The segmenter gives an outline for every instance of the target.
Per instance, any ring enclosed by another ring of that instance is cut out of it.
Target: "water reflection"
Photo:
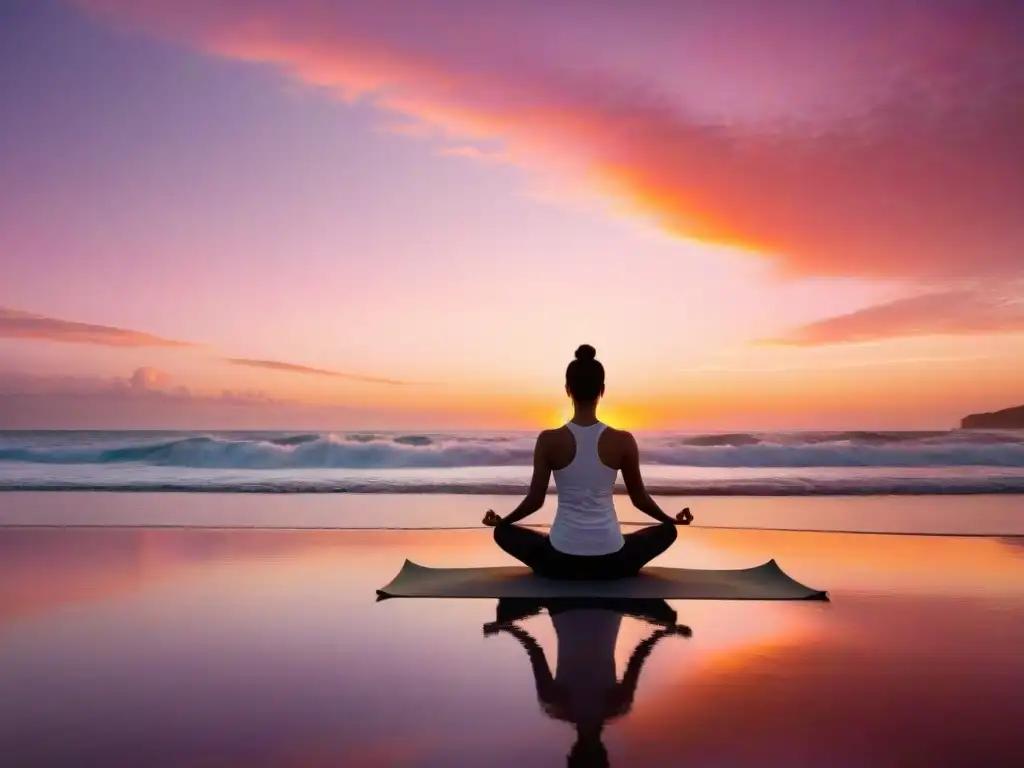
[[[658,643],[669,637],[691,637],[690,627],[678,624],[676,611],[664,600],[628,600],[568,599],[541,601],[518,599],[501,599],[497,607],[497,619],[483,626],[485,638],[506,634],[516,639],[526,652],[532,669],[538,704],[548,717],[571,724],[576,729],[576,740],[568,756],[567,765],[573,768],[608,766],[610,762],[601,735],[606,724],[627,714],[631,709],[644,664]],[[616,677],[615,648],[623,616],[632,616],[657,628],[632,651],[621,681]],[[539,614],[546,609],[553,625],[558,643],[556,672],[552,674],[544,649],[530,633],[516,622]]]
[[[1021,540],[929,539],[708,531],[672,564],[729,568],[778,554],[801,580],[834,588],[831,604],[694,601],[682,604],[695,635],[688,643],[669,604],[394,600],[377,606],[373,591],[392,577],[402,557],[443,565],[488,564],[494,543],[475,533],[357,533],[186,530],[0,530],[0,766],[247,766],[379,768],[383,766],[522,766],[562,764],[623,766],[726,765],[1017,766],[1020,762],[1020,723],[1024,721],[1024,590]]]

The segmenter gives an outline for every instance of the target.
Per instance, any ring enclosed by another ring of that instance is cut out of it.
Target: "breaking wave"
[[[522,435],[336,433],[171,435],[119,433],[30,433],[24,436],[6,432],[0,439],[0,463],[56,465],[129,465],[213,469],[261,470],[284,469],[409,469],[530,466],[534,437]],[[961,467],[1024,467],[1024,433],[998,432],[860,432],[750,433],[646,436],[640,439],[644,464],[656,466],[724,468]]]
[[[0,491],[71,491],[284,494],[428,494],[520,496],[527,490],[528,482],[481,480],[470,478],[455,479],[288,477],[236,477],[133,477],[129,476],[68,478],[64,477],[6,478],[0,475]],[[663,480],[646,483],[649,493],[658,496],[756,496],[760,497],[909,495],[981,495],[1024,494],[1024,473],[978,476],[907,477],[903,476],[845,477],[796,476],[772,478],[758,477],[675,481]],[[619,483],[615,493],[624,494],[625,488]]]

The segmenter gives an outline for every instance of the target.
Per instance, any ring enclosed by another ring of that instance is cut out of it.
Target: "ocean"
[[[534,433],[508,432],[220,432],[0,431],[0,491],[39,491],[43,490],[288,493],[381,493],[513,495],[523,492],[529,479]],[[646,483],[652,493],[665,496],[739,496],[1009,494],[1024,493],[1024,432],[960,431],[740,432],[716,434],[663,433],[638,435]]]
[[[409,561],[434,568],[514,565],[480,523],[486,508],[508,513],[526,487],[533,435],[520,433],[274,433],[0,432],[0,575],[0,740],[8,764],[19,766],[317,764],[360,766],[565,765],[576,736],[537,695],[542,663],[557,682],[563,659],[588,659],[597,672],[580,675],[588,702],[602,673],[630,681],[633,704],[602,720],[601,738],[612,766],[723,765],[772,765],[1017,765],[1024,679],[1024,496],[1024,436],[979,432],[666,434],[641,436],[646,478],[667,512],[690,505],[696,518],[655,566],[703,569],[750,568],[772,560],[795,580],[829,592],[829,602],[679,600],[663,603],[674,633],[614,606],[580,612],[616,629],[612,656],[596,656],[593,634],[565,633],[552,609],[523,617],[509,633],[494,630],[513,605],[491,599],[378,601],[376,592]],[[614,501],[623,526],[650,523],[620,495]],[[525,522],[550,525],[553,502]],[[647,658],[642,683],[634,660]]]

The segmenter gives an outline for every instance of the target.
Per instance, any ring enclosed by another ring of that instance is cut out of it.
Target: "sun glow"
[[[616,428],[629,430],[636,429],[641,429],[651,420],[643,418],[643,412],[638,408],[621,403],[608,405],[603,402],[598,407],[598,418],[604,423]],[[563,425],[571,419],[573,414],[572,402],[567,400],[563,405],[544,410],[539,421],[546,428],[555,428]]]

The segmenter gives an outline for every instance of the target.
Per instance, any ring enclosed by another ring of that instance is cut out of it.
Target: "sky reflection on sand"
[[[510,511],[518,501],[514,496],[345,494],[310,494],[51,492],[4,492],[0,498],[0,526],[120,526],[335,529],[397,527],[479,527],[484,510]],[[668,511],[690,506],[697,517],[692,530],[709,527],[757,527],[771,529],[866,531],[881,532],[1024,536],[1024,523],[1019,496],[1006,494],[981,496],[744,497],[660,498],[660,502]],[[621,521],[645,524],[646,519],[631,506],[626,496],[614,497]],[[550,525],[556,504],[551,500],[527,522]]]
[[[406,556],[431,565],[484,564],[500,558],[482,533],[351,533],[258,531],[0,530],[0,745],[22,765],[498,765],[565,765],[573,730],[542,715],[524,651],[509,639],[483,638],[482,625],[495,620],[495,601],[374,600],[374,588],[392,578]],[[1024,587],[1021,577],[1024,549],[1012,541],[860,537],[703,531],[660,561],[664,564],[751,565],[773,556],[795,577],[831,591],[832,603],[671,602],[680,620],[694,631],[687,642],[664,643],[648,658],[632,711],[604,731],[612,765],[668,765],[692,758],[745,764],[760,755],[784,763],[900,765],[999,764],[1016,742],[1024,680]],[[625,617],[615,648],[617,674],[651,627]],[[553,670],[559,653],[549,618],[544,614],[520,622],[546,650]]]

